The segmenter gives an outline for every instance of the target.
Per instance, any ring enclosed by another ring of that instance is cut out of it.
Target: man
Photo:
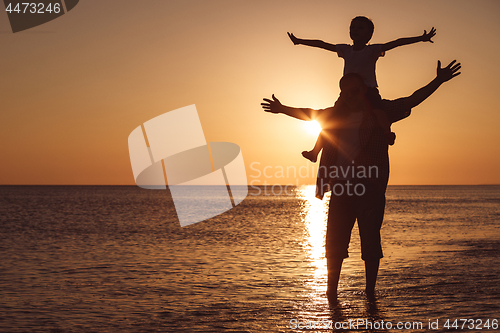
[[[385,206],[385,195],[389,174],[388,146],[386,136],[377,119],[377,113],[372,111],[365,99],[366,88],[361,77],[355,74],[348,74],[340,80],[341,94],[335,106],[321,110],[284,106],[273,94],[272,99],[264,99],[265,103],[261,103],[264,111],[274,113],[282,113],[301,120],[318,120],[326,133],[328,143],[324,146],[318,173],[316,193],[320,199],[327,190],[332,190],[329,208],[326,241],[326,251],[328,275],[328,288],[327,295],[336,299],[339,277],[343,261],[348,255],[348,248],[352,227],[357,219],[360,233],[362,258],[365,262],[366,282],[366,295],[373,300],[380,259],[383,255],[380,240],[380,229],[382,224]],[[438,63],[436,76],[430,83],[416,91],[410,96],[391,101],[382,100],[382,109],[391,124],[409,116],[412,108],[418,105],[427,98],[443,83],[460,74],[461,65],[454,60],[444,68]]]

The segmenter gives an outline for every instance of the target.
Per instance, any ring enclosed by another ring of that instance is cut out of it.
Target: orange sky
[[[1,101],[0,126],[0,184],[134,184],[128,152],[127,139],[131,131],[142,123],[162,113],[196,103],[207,141],[229,141],[241,146],[249,180],[256,184],[297,184],[293,175],[278,173],[282,169],[304,167],[298,184],[313,184],[316,164],[306,163],[300,152],[312,148],[316,138],[306,131],[303,122],[281,115],[266,114],[260,107],[261,99],[274,93],[283,103],[295,106],[321,108],[332,106],[338,95],[338,81],[342,75],[343,61],[334,53],[292,44],[285,33],[289,31],[303,38],[316,38],[335,43],[349,43],[348,26],[353,16],[364,15],[373,19],[376,28],[371,43],[382,43],[398,38],[418,35],[434,26],[438,29],[433,43],[421,43],[392,50],[377,62],[377,77],[381,94],[385,99],[407,96],[434,78],[437,59],[445,63],[457,58],[463,65],[462,75],[444,85],[426,101],[414,109],[410,117],[392,126],[397,135],[396,145],[390,148],[391,170],[390,184],[500,184],[499,77],[500,1],[293,1],[85,0],[66,15],[36,28],[12,34],[6,15],[0,14]]]

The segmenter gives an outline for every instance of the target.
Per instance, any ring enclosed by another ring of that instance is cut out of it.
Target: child
[[[289,37],[295,45],[304,45],[321,48],[327,50],[337,53],[339,57],[344,58],[344,74],[351,73],[358,73],[363,79],[368,88],[366,96],[378,119],[380,125],[386,132],[387,140],[390,145],[394,144],[395,134],[390,131],[390,124],[384,112],[376,109],[380,109],[381,99],[377,86],[375,71],[375,66],[376,62],[380,56],[384,56],[386,51],[390,50],[396,47],[425,41],[433,43],[431,39],[435,34],[436,30],[433,27],[428,34],[424,29],[423,35],[415,37],[402,38],[383,44],[377,44],[367,45],[373,34],[374,28],[373,23],[368,17],[358,16],[351,20],[350,31],[350,36],[354,45],[340,44],[332,44],[319,40],[309,40],[296,38],[292,33],[288,33]],[[316,163],[317,157],[323,146],[321,133],[312,151],[303,151],[303,156]]]

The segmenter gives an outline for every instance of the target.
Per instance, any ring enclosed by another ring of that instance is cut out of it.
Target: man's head
[[[371,38],[373,34],[374,30],[374,25],[372,21],[368,18],[363,16],[358,16],[351,20],[350,31],[350,36],[354,43],[358,43],[367,44]]]
[[[351,107],[355,107],[364,104],[367,88],[362,77],[356,73],[348,73],[342,77],[339,84],[341,92],[340,95],[340,99],[344,101],[348,105]]]

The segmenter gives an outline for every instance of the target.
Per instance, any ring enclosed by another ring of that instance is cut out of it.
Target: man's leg
[[[374,297],[376,281],[377,279],[380,260],[381,259],[375,259],[373,260],[367,260],[365,261],[366,283],[366,293],[368,297]]]
[[[352,229],[356,220],[355,209],[354,210],[356,198],[345,194],[337,196],[332,192],[330,200],[326,238],[326,252],[328,276],[328,288],[327,293],[329,297],[336,296],[341,269],[344,258],[348,258],[348,248]]]
[[[378,190],[368,185],[366,188],[366,192],[361,199],[361,206],[358,215],[358,225],[360,233],[361,241],[362,258],[365,262],[366,286],[366,293],[369,298],[373,298],[374,296],[380,261],[383,256],[381,244],[380,230],[382,225],[384,215],[385,203],[385,192]]]
[[[332,258],[327,258],[327,268],[328,274],[327,291],[327,295],[330,297],[336,297],[337,295],[338,284],[342,265],[343,261],[343,257],[342,259]]]

